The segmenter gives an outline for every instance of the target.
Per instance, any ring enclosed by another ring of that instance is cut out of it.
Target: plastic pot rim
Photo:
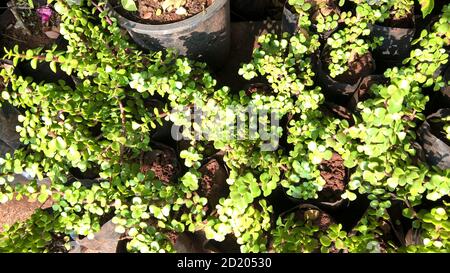
[[[157,33],[161,35],[165,33],[169,34],[175,32],[186,30],[191,28],[202,22],[206,21],[217,13],[222,7],[230,1],[228,0],[214,0],[213,2],[206,10],[184,20],[172,23],[157,25],[139,23],[127,18],[114,9],[108,1],[107,6],[112,15],[116,18],[121,26],[134,32],[142,34]]]

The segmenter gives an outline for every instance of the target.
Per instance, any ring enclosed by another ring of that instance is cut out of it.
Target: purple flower
[[[44,24],[50,21],[50,19],[53,13],[52,9],[48,6],[44,6],[37,9],[37,13],[41,19],[41,22]]]

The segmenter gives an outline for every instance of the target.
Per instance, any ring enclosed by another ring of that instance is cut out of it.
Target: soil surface
[[[184,20],[197,14],[204,11],[208,7],[212,4],[213,0],[187,0],[185,5],[183,6],[187,12],[184,14],[177,14],[175,9],[168,11],[163,12],[162,5],[163,1],[153,0],[138,0],[138,5],[139,17],[144,20],[146,23],[158,25],[159,24],[164,24],[171,23]],[[158,10],[163,13],[156,15]]]
[[[346,169],[342,158],[338,153],[334,153],[331,159],[326,161],[323,161],[319,168],[320,168],[322,178],[327,182],[319,194],[319,200],[324,201],[331,202],[335,202],[341,199],[341,195],[345,192],[346,178]]]
[[[373,58],[370,51],[362,56],[356,56],[355,59],[348,64],[349,66],[348,70],[343,73],[344,74],[339,75],[334,79],[337,81],[342,82],[353,85],[357,83],[360,78],[370,75],[375,69]],[[324,62],[327,63],[329,62]]]
[[[49,44],[53,43],[55,40],[48,37],[44,32],[49,27],[44,28],[41,23],[39,17],[36,22],[36,18],[34,17],[35,11],[33,10],[31,17],[23,20],[23,21],[28,22],[35,22],[33,27],[29,27],[27,23],[27,28],[30,28],[28,34],[25,29],[21,28],[16,24],[16,20],[13,14],[9,10],[0,15],[0,48],[6,47],[7,49],[11,49],[17,44],[21,50],[24,50],[39,47],[44,47]]]
[[[153,172],[157,178],[163,182],[168,183],[173,182],[177,175],[179,170],[179,167],[175,153],[169,149],[155,149],[151,151],[144,154],[143,159],[141,166],[141,172],[145,173],[149,171]]]
[[[4,204],[0,204],[0,232],[3,231],[3,226],[6,224],[10,226],[17,222],[21,222],[26,220],[30,218],[36,209],[42,208],[43,209],[48,208],[52,206],[52,201],[48,200],[43,204],[37,201],[33,202],[29,202],[28,198],[24,198],[19,201],[14,199]]]
[[[317,18],[320,14],[324,17],[328,16],[332,16],[335,14],[340,14],[340,10],[338,6],[336,4],[334,0],[309,0],[308,2],[312,3],[313,8],[312,9],[313,13],[312,16],[312,20],[317,23]]]
[[[228,195],[229,189],[227,185],[226,180],[228,176],[225,168],[215,159],[213,159],[201,167],[199,171],[202,175],[200,183],[199,194],[207,198],[210,209],[214,209],[217,204],[219,203],[219,199]]]

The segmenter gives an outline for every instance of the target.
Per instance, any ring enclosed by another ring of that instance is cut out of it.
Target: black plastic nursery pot
[[[354,94],[357,90],[365,76],[369,76],[375,69],[375,62],[370,54],[368,57],[368,64],[370,67],[368,74],[361,74],[359,80],[352,84],[346,82],[342,82],[337,79],[332,78],[329,74],[321,58],[321,53],[320,51],[312,55],[312,61],[313,69],[316,75],[316,79],[323,89],[326,95],[340,97],[348,97]]]
[[[2,2],[1,4],[0,2],[0,15],[2,15],[7,9],[7,7],[6,2]]]
[[[377,65],[382,69],[388,68],[393,66],[400,65],[405,58],[409,57],[410,52],[412,47],[411,42],[413,41],[415,33],[416,33],[415,20],[413,20],[414,24],[414,27],[410,28],[392,27],[375,24],[373,25],[369,25],[371,32],[371,37],[383,37],[384,39],[381,46],[377,47],[373,52],[375,57],[377,60]]]
[[[251,21],[258,21],[263,20],[267,9],[273,0],[230,0],[231,4],[231,16],[238,20]]]
[[[350,98],[346,107],[347,108],[349,112],[354,112],[359,102],[361,102],[371,97],[370,90],[372,85],[375,84],[386,84],[388,81],[388,79],[382,75],[370,75],[362,79],[357,89]]]
[[[445,86],[444,86],[437,92],[437,96],[436,97],[438,101],[439,106],[445,107],[449,107],[450,105],[450,66],[449,64],[443,74],[443,79],[445,83]]]
[[[429,97],[429,101],[427,102],[426,107],[424,111],[425,115],[429,115],[443,108],[448,108],[450,105],[450,64],[446,64],[440,66],[435,72],[433,76],[435,80],[441,75],[443,80],[444,84],[439,90],[434,90],[434,85],[423,88],[423,93]]]
[[[296,204],[299,206],[306,205],[311,205],[321,209],[324,209],[332,211],[336,211],[341,209],[345,207],[349,204],[349,200],[347,199],[339,198],[338,200],[334,201],[329,201],[317,199],[311,199],[305,200],[296,198],[289,195],[288,195],[286,190],[284,190],[284,193],[287,198],[291,203]]]
[[[445,135],[441,135],[442,128],[436,128],[433,120],[442,118],[450,116],[450,108],[444,108],[439,110],[435,113],[428,116],[426,120],[423,123],[418,129],[418,136],[422,146],[427,161],[429,165],[436,166],[443,170],[450,168],[450,147],[449,142],[444,140]]]
[[[224,164],[220,158],[216,157],[212,157],[198,169],[202,176],[201,176],[200,180],[199,191],[200,196],[206,197],[208,200],[208,206],[210,210],[214,210],[220,199],[228,196],[229,192],[229,188],[227,182],[226,182],[229,175],[228,169],[226,168],[226,164]]]
[[[297,14],[293,12],[288,8],[288,4],[286,3],[283,10],[282,21],[282,25],[281,29],[283,33],[286,32],[290,34],[293,34],[297,32],[298,28],[298,14]]]
[[[55,83],[61,80],[71,83],[72,81],[71,77],[64,72],[57,66],[56,72],[52,71],[48,62],[37,62],[36,69],[32,68],[30,61],[22,61],[17,64],[18,74],[19,74],[25,77],[30,76],[37,82],[51,82]],[[58,50],[64,50],[67,46],[67,42],[62,35],[55,39],[47,39],[37,43],[33,36],[35,34],[27,34],[24,39],[20,44],[20,49],[23,50],[30,48],[43,47],[46,49],[51,47],[56,44]],[[4,13],[0,15],[0,33],[15,24],[17,20],[13,13],[8,8]],[[18,29],[17,32],[21,33],[23,29]],[[9,49],[8,46],[2,44],[0,47],[6,46]],[[23,18],[20,20],[25,20],[28,18]],[[44,5],[41,2],[40,5]],[[0,10],[4,10],[0,8]]]
[[[115,1],[110,1],[109,8],[112,15],[118,19],[120,25],[125,28],[136,43],[143,48],[154,51],[170,48],[177,50],[179,54],[198,60],[204,61],[214,67],[221,67],[225,62],[229,56],[230,44],[230,0],[214,0],[210,6],[204,11],[186,19],[178,22],[158,25],[147,24],[140,22],[133,18],[118,5],[111,6]]]
[[[18,120],[18,115],[20,114],[18,110],[8,103],[2,103],[2,107],[0,109],[0,157],[4,156],[7,153],[12,153],[21,146],[20,138],[20,134],[16,132],[16,126],[19,125]],[[0,88],[0,92],[2,91]]]
[[[322,209],[326,209],[332,211],[339,210],[349,204],[348,199],[344,199],[340,196],[344,193],[351,175],[351,170],[344,166],[342,157],[338,153],[334,152],[332,157],[330,160],[324,161],[319,165],[320,175],[326,182],[322,190],[318,194],[318,198],[303,200],[305,199],[296,198],[287,194],[288,190],[284,189],[285,196],[293,203],[298,205],[307,204],[316,206]]]

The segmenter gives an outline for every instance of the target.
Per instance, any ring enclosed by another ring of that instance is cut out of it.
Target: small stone
[[[175,13],[178,15],[187,15],[187,10],[183,7],[179,7],[176,11]]]
[[[152,13],[150,12],[148,12],[146,13],[141,16],[143,20],[144,19],[150,19],[152,17]]]

